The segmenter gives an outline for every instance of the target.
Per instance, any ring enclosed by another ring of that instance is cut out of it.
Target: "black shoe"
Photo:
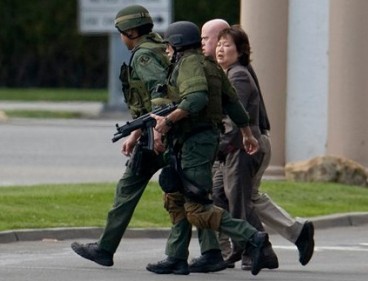
[[[263,252],[263,260],[264,268],[271,269],[275,269],[279,267],[278,257],[277,256],[272,247],[272,244],[268,241],[265,246]]]
[[[241,268],[242,270],[249,271],[252,269],[252,262],[251,258],[247,255],[243,255],[242,259]]]
[[[248,249],[252,260],[252,267],[251,272],[253,275],[257,275],[261,270],[261,269],[266,268],[264,250],[265,246],[269,244],[268,234],[264,232],[256,232],[251,238],[249,241],[248,245]]]
[[[275,269],[279,267],[278,259],[277,256],[272,247],[272,245],[270,242],[264,247],[263,254],[263,260],[262,260],[264,268],[271,269]],[[242,259],[241,269],[244,270],[248,271],[252,270],[252,261],[251,257],[247,254],[243,254]]]
[[[71,247],[75,253],[76,253],[82,257],[88,259],[97,263],[98,264],[105,266],[112,266],[113,264],[113,254],[110,253],[104,250],[99,248],[97,243],[95,243],[81,244],[77,242],[72,242]]]
[[[226,263],[231,264],[231,263],[233,264],[242,259],[242,256],[243,250],[236,250],[234,251],[233,249],[233,251],[225,260]]]
[[[189,265],[189,271],[192,272],[201,273],[216,272],[221,271],[227,268],[228,268],[228,264],[225,262],[223,258],[220,250],[211,250],[202,254],[200,257],[193,259]]]
[[[235,263],[230,263],[225,261],[227,265],[227,268],[235,268]]]
[[[304,224],[303,228],[295,244],[296,244],[297,247],[299,252],[299,262],[304,266],[309,262],[312,257],[314,250],[314,226],[312,222],[308,221],[307,220]]]
[[[169,257],[165,259],[154,264],[148,264],[146,267],[147,270],[153,272],[157,274],[171,274],[171,273],[179,275],[187,275],[190,273],[189,270],[187,260],[178,259],[173,257]]]

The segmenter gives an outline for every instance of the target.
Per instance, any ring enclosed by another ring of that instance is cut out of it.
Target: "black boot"
[[[263,262],[264,268],[271,269],[275,269],[279,267],[278,259],[276,254],[274,251],[270,242],[267,242],[263,250]],[[245,252],[244,251],[242,258],[242,262],[241,266],[242,270],[252,270],[252,260],[249,254]]]
[[[229,264],[233,264],[242,259],[243,250],[239,249],[233,249],[232,253],[225,259],[225,262]]]
[[[303,266],[307,264],[310,260],[312,257],[314,250],[314,226],[312,222],[308,221],[307,220],[304,224],[303,228],[295,244],[296,244],[297,247],[299,252],[299,261]]]
[[[173,257],[169,257],[165,259],[154,264],[148,264],[146,267],[147,270],[153,272],[157,274],[171,274],[171,273],[179,275],[187,275],[189,274],[189,270],[187,260],[179,259]]]
[[[105,266],[112,266],[113,264],[113,254],[110,253],[104,250],[99,248],[97,243],[95,243],[81,244],[77,242],[72,242],[71,247],[75,253],[76,253],[82,257],[88,259],[97,263],[98,264]]]
[[[250,271],[252,268],[252,262],[251,257],[247,254],[243,255],[242,258],[241,269],[246,271]]]
[[[261,269],[266,268],[264,250],[265,246],[269,243],[268,234],[264,232],[256,232],[251,238],[248,242],[247,249],[247,250],[250,254],[252,261],[252,267],[251,272],[253,275],[257,275],[261,270]]]
[[[193,259],[189,265],[189,268],[190,272],[202,273],[215,272],[220,271],[225,269],[229,266],[228,265],[224,260],[221,253],[221,250],[209,250],[201,255],[200,257]]]
[[[264,267],[268,269],[275,269],[279,267],[278,257],[277,256],[272,247],[272,244],[268,241],[265,246],[264,250],[263,251],[264,263]]]

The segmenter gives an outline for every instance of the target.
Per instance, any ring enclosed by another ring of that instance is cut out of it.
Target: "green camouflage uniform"
[[[170,102],[164,93],[157,92],[155,89],[158,84],[164,84],[166,81],[169,62],[167,57],[164,52],[165,45],[157,42],[161,39],[156,35],[152,33],[143,38],[135,48],[133,52],[129,66],[125,66],[120,75],[123,83],[124,96],[133,117],[134,118],[152,110],[152,106]],[[117,184],[114,204],[108,215],[106,225],[104,231],[99,240],[99,247],[111,253],[115,253],[129,223],[136,207],[150,179],[158,170],[164,166],[164,160],[162,155],[149,155],[150,159],[144,162],[151,164],[142,173],[138,175],[127,166],[123,175]],[[202,253],[211,249],[219,249],[219,245],[216,237],[206,237],[200,234],[201,248]],[[179,258],[188,257],[187,249],[182,252],[178,251],[173,253],[174,256]],[[172,230],[172,233],[180,233],[177,229],[180,225],[175,225]],[[180,236],[176,236],[178,240],[174,243],[180,244],[184,243]],[[187,229],[191,229],[191,225],[185,221]],[[128,70],[127,74],[122,72]],[[185,249],[183,246],[178,249]]]
[[[162,43],[159,43],[160,39],[159,35],[151,33],[148,35],[144,36],[137,46],[132,51],[132,56],[128,67],[123,65],[120,77],[122,81],[125,100],[134,119],[135,118],[152,110],[151,96],[156,94],[155,89],[156,85],[165,83],[169,62],[164,52],[166,46]],[[116,250],[129,223],[136,207],[147,185],[151,178],[164,164],[162,155],[154,156],[151,155],[150,164],[142,173],[138,175],[127,165],[122,177],[117,184],[113,207],[108,213],[106,225],[103,233],[98,241],[99,247],[113,254]]]
[[[181,158],[180,163],[184,176],[200,188],[205,189],[205,193],[209,194],[212,187],[212,179],[211,168],[217,151],[219,138],[219,125],[221,121],[223,108],[238,126],[242,127],[248,124],[249,120],[233,88],[221,68],[212,60],[204,58],[200,51],[191,49],[184,51],[174,68],[169,80],[169,90],[178,94],[182,100],[177,107],[190,112],[189,117],[178,121],[169,132],[173,138],[175,145],[179,144]],[[232,237],[240,246],[244,248],[248,240],[257,230],[245,221],[233,219],[228,212],[211,204],[205,204],[187,197],[184,192],[167,193],[165,205],[171,216],[176,231],[172,232],[167,242],[166,253],[169,257],[174,256],[175,252],[186,253],[191,235],[190,228],[191,224],[197,226],[200,234],[205,234],[209,240],[216,239],[214,231],[221,231]],[[182,243],[177,243],[180,236]]]

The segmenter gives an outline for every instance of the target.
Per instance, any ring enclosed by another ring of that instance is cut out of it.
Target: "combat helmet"
[[[184,47],[201,43],[201,38],[200,31],[197,25],[191,22],[187,21],[178,21],[170,24],[166,32],[164,41],[176,48]]]
[[[153,22],[151,17],[147,9],[140,5],[131,5],[120,10],[117,14],[114,21],[115,27],[121,32],[127,31],[127,30],[141,26],[149,24],[153,27]]]

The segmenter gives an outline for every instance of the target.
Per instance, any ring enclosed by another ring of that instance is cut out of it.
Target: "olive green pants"
[[[179,191],[174,193],[169,193],[164,195],[164,205],[166,210],[168,211],[173,225],[166,246],[165,254],[170,257],[174,257],[180,259],[187,259],[189,255],[188,249],[192,235],[192,224],[187,221],[185,207],[185,198]],[[210,250],[220,250],[216,233],[213,230],[197,228],[200,248],[202,254]]]
[[[122,177],[117,184],[113,207],[108,213],[106,225],[102,234],[98,242],[99,247],[113,254],[115,253],[126,230],[129,224],[135,209],[147,185],[151,178],[158,170],[164,166],[164,161],[160,155],[148,162],[152,165],[150,169],[141,175],[137,175],[127,166]],[[170,236],[170,240],[174,246],[168,250],[169,255],[181,258],[188,258],[188,247],[191,237],[192,225],[185,220],[178,224],[173,224]],[[219,249],[219,247],[215,233],[206,234],[206,231],[203,235],[199,230],[201,253],[212,249]]]
[[[138,176],[128,166],[126,169],[122,177],[117,184],[114,201],[112,209],[108,212],[106,224],[103,232],[98,242],[99,247],[111,253],[115,253],[130,221],[137,205],[147,185],[151,178],[164,164],[164,162],[161,156],[157,156],[149,162],[151,167]]]
[[[204,238],[213,243],[214,249],[219,249],[218,241],[214,231],[221,231],[231,237],[240,246],[244,248],[250,238],[257,230],[244,220],[233,219],[228,212],[211,204],[202,204],[186,198],[181,200],[174,196],[169,203],[165,203],[171,206],[168,210],[174,225],[166,246],[166,254],[171,257],[184,258],[188,257],[188,248],[191,235],[191,225],[198,227],[200,236],[199,240],[203,242]],[[199,187],[204,188],[209,193],[211,192],[212,182],[212,175],[211,170],[218,144],[218,133],[215,131],[207,130],[192,136],[185,141],[181,150],[181,164],[184,175]],[[201,249],[201,253],[205,252]]]

